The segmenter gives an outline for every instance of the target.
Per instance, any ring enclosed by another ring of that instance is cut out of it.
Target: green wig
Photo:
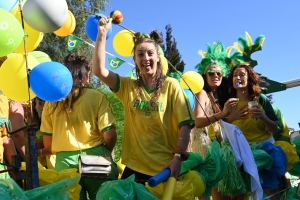
[[[213,45],[207,44],[207,52],[199,51],[198,53],[203,57],[202,61],[198,64],[196,65],[195,69],[197,69],[199,74],[205,74],[210,67],[219,67],[221,68],[223,72],[223,76],[225,76],[228,72],[228,67],[225,61],[225,60],[227,57],[227,53],[225,49],[223,44],[220,42],[215,42]]]

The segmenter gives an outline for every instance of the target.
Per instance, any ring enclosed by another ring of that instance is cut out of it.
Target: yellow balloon
[[[133,38],[133,33],[127,30],[123,30],[119,32],[114,36],[113,43],[114,50],[120,55],[125,57],[132,56],[133,54],[133,49],[134,45]]]
[[[175,187],[173,195],[172,200],[191,199],[195,199],[191,197],[196,197],[201,196],[204,192],[206,188],[205,181],[201,174],[195,171],[189,171],[183,179],[179,179],[176,184]],[[167,182],[163,182],[152,188],[148,184],[147,182],[145,186],[148,190],[158,198],[161,199],[164,197],[167,187]]]
[[[160,55],[160,56],[162,67],[163,74],[166,75],[168,71],[168,62],[166,58],[162,55]]]
[[[28,89],[28,81],[26,67],[26,60],[25,55],[21,54],[13,54],[7,58],[3,63],[1,66],[0,71],[0,88],[5,95],[9,98],[15,101],[20,102],[25,102],[29,100]],[[32,69],[34,67],[39,64],[38,60],[33,57],[34,56],[28,55],[27,58],[28,65],[28,69]],[[32,91],[30,88],[30,97],[31,99],[35,97],[36,96]]]
[[[66,21],[62,27],[56,31],[54,33],[58,36],[59,36],[63,37],[68,36],[74,32],[76,25],[76,21],[74,15],[70,12],[72,11],[68,11],[68,16]]]
[[[197,197],[202,196],[202,195],[206,189],[205,180],[201,174],[196,171],[192,171],[192,170],[188,172],[184,179],[190,180],[188,179],[193,179],[192,183],[195,188],[194,194],[196,198]]]
[[[26,51],[29,52],[34,51],[38,46],[42,40],[44,35],[44,33],[38,31],[32,28],[23,20],[24,22],[24,31],[26,36],[27,34],[26,41]],[[17,6],[17,10],[15,14],[16,15],[14,15],[21,25],[22,25],[22,21],[21,14],[19,6]],[[24,47],[24,40],[20,45],[15,51],[17,53],[21,53],[25,52]]]
[[[204,85],[204,81],[202,77],[199,73],[192,71],[188,71],[183,74],[180,80],[180,85],[185,89],[189,89],[189,87],[190,87],[193,93],[198,93],[202,90]]]

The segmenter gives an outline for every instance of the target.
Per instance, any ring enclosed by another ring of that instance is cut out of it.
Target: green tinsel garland
[[[223,158],[223,159],[227,161],[227,169],[223,178],[218,184],[218,189],[223,195],[230,196],[235,196],[243,194],[245,194],[247,191],[245,182],[238,166],[237,165],[233,150],[228,140],[224,141],[222,148]]]

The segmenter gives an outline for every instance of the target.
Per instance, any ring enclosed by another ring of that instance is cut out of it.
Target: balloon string
[[[192,90],[188,83],[186,81],[178,71],[172,64],[169,60],[165,59],[169,62],[168,63],[176,72],[178,74],[188,87],[188,91],[189,89],[192,93],[197,102],[200,106],[205,115],[205,116],[210,124],[212,124],[212,123],[209,118],[207,114],[204,109],[199,100],[195,94]]]
[[[31,121],[33,124],[33,111],[30,92],[30,87],[29,74],[28,59],[26,40],[27,35],[25,33],[25,27],[23,15],[22,10],[22,0],[19,0],[19,6],[21,18],[22,27],[24,31],[24,38],[23,36],[24,48],[25,60],[26,68],[27,80],[28,90],[28,94],[30,109],[30,115]]]
[[[119,24],[116,24],[119,26],[123,28],[124,29],[125,29],[130,32],[134,34],[135,33],[131,30]]]

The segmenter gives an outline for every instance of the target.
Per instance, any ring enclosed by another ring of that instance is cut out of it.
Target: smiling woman
[[[107,32],[111,26],[111,21],[106,18],[101,18],[100,23],[93,60],[94,74],[99,77],[101,81],[105,83],[123,103],[125,112],[124,132],[122,152],[122,162],[126,167],[122,175],[122,180],[134,174],[136,181],[144,184],[148,179],[157,174],[163,169],[168,168],[171,170],[170,176],[179,177],[182,159],[187,159],[188,155],[186,150],[189,140],[189,134],[191,129],[194,125],[194,121],[191,108],[182,88],[177,80],[173,78],[164,76],[162,68],[161,57],[158,51],[159,44],[163,41],[157,31],[152,31],[150,35],[143,33],[136,33],[133,38],[134,44],[133,50],[137,76],[136,80],[120,76],[105,68],[105,58],[106,36]]]

